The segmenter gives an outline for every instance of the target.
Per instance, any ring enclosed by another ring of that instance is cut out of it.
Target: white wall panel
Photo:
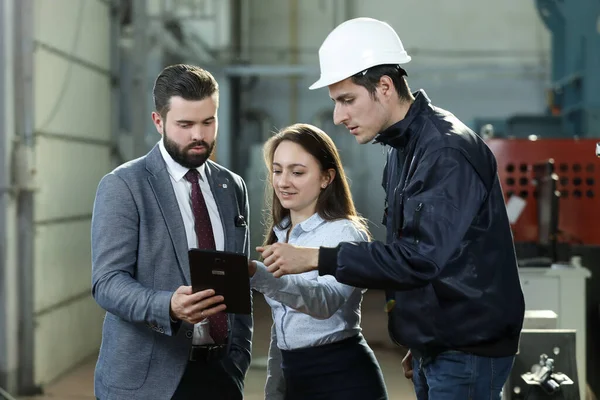
[[[36,320],[35,345],[35,381],[39,384],[44,384],[52,381],[58,376],[72,368],[83,360],[94,354],[98,347],[97,345],[100,341],[103,318],[103,312],[90,296],[58,309],[54,312],[38,316]]]
[[[35,26],[34,37],[37,42],[51,46],[75,57],[86,60],[93,64],[106,69],[110,68],[109,47],[109,30],[110,26],[107,5],[97,0],[34,0],[35,11]],[[60,77],[59,71],[54,72]]]
[[[317,63],[317,50],[323,40],[327,35],[343,18],[345,11],[343,7],[343,1],[335,0],[304,1],[300,0],[247,0],[251,2],[250,12],[248,28],[250,37],[249,44],[251,49],[250,53],[253,63],[260,64],[270,64],[289,63],[294,45],[298,54],[299,63]],[[297,26],[297,32],[293,31]]]
[[[91,214],[96,188],[101,178],[110,168],[110,156],[108,148],[99,146],[73,142],[67,142],[50,138],[41,137],[37,139],[36,162],[36,168],[39,174],[37,181],[38,190],[35,201],[36,221],[45,221],[51,219]]]
[[[35,127],[36,132],[48,132],[109,141],[111,135],[110,128],[110,81],[108,76],[95,72],[77,64],[70,64],[68,60],[60,56],[38,48],[35,53],[34,85]],[[59,101],[59,108],[54,107]]]
[[[90,243],[90,220],[79,221],[59,224],[38,225],[35,232],[34,301],[34,309],[36,313],[50,308],[62,302],[86,293],[91,293],[90,262],[91,258]]]
[[[533,1],[507,0],[502,2],[487,0],[459,0],[455,1],[437,0],[356,0],[348,2],[354,17],[371,17],[384,20],[394,27],[408,49],[416,50],[413,54],[417,60],[439,63],[487,62],[491,60],[516,63],[534,62],[548,53],[550,37],[538,14]],[[252,0],[249,29],[251,53],[253,62],[263,64],[288,62],[286,56],[290,40],[290,1],[266,0]],[[329,1],[299,1],[299,41],[303,50],[302,58],[305,63],[316,63],[318,48],[327,35],[343,18],[343,2]],[[462,50],[481,53],[473,57],[447,56]],[[488,53],[490,57],[481,57],[482,52]],[[501,57],[493,52],[505,52]]]
[[[434,0],[423,1],[415,0],[355,0],[355,12],[357,16],[373,17],[384,20],[394,27],[407,48],[420,49],[426,51],[439,51],[454,52],[459,50],[492,52],[496,51],[515,52],[512,56],[501,59],[516,62],[535,59],[542,52],[547,52],[549,48],[549,35],[536,10],[534,1],[508,0],[501,1],[483,0],[462,0],[456,1]],[[465,62],[464,58],[431,57],[431,53],[425,52],[421,55],[416,52],[414,57],[433,58],[437,61]],[[483,60],[478,56],[476,60]]]
[[[249,8],[251,13],[249,28],[251,37],[250,42],[252,62],[258,64],[266,64],[289,63],[289,53],[285,50],[289,45],[289,1],[271,0],[251,0],[252,4]]]

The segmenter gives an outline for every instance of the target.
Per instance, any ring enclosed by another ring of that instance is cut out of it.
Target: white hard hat
[[[362,17],[345,21],[334,29],[327,37],[319,49],[320,79],[310,86],[311,90],[321,88],[341,81],[373,66],[388,64],[402,64],[407,63],[412,59],[405,50],[401,41],[394,29],[387,23],[371,18]]]

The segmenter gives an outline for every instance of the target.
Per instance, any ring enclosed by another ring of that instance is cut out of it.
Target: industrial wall
[[[29,392],[54,379],[97,351],[101,336],[102,312],[90,295],[91,282],[90,225],[95,190],[101,177],[111,169],[112,134],[111,89],[114,82],[111,73],[111,13],[109,2],[100,0],[20,0],[3,2],[3,53],[2,118],[0,187],[3,191],[0,207],[0,273],[2,280],[0,320],[0,376],[8,389]]]
[[[538,112],[545,102],[544,81],[548,66],[549,48],[549,34],[536,11],[534,2],[513,0],[498,2],[467,0],[451,3],[440,0],[427,2],[382,0],[372,1],[326,1],[312,2],[264,0],[252,0],[248,28],[248,56],[253,64],[301,64],[318,65],[317,50],[329,31],[343,20],[357,16],[375,17],[387,21],[396,29],[413,59],[406,67],[412,88],[424,87],[432,93],[432,99],[441,106],[451,109],[460,117],[468,121],[477,116],[492,114],[505,117],[507,111],[520,110]],[[300,104],[296,115],[287,107],[277,112],[277,123],[286,123],[297,118],[306,119],[313,116],[315,107],[328,104],[329,100],[324,91],[308,92],[307,86],[316,76],[311,76],[305,81],[300,81],[298,91],[270,90],[262,85],[273,84],[276,79],[263,79],[255,88],[256,97],[261,96],[262,106],[272,112],[278,109],[277,104],[289,104],[288,94],[298,95],[290,100]],[[508,87],[504,84],[516,78],[518,82]]]
[[[332,104],[325,89],[310,92],[307,87],[318,78],[317,49],[330,30],[344,20],[362,15],[387,20],[398,32],[413,59],[407,67],[411,89],[424,88],[435,104],[450,110],[469,125],[478,117],[504,117],[516,113],[538,113],[544,110],[549,53],[549,35],[537,14],[534,1],[429,0],[315,0],[167,1],[157,0],[121,2],[138,7],[132,18],[143,29],[133,34],[125,70],[132,87],[120,95],[125,104],[115,111],[115,66],[111,47],[116,40],[111,29],[114,21],[109,0],[6,0],[0,5],[1,57],[5,66],[0,84],[0,276],[0,381],[15,381],[16,371],[31,368],[34,385],[48,383],[96,351],[100,342],[102,313],[90,296],[90,223],[94,193],[101,177],[112,168],[111,153],[118,131],[114,128],[118,110],[126,127],[124,159],[142,154],[159,139],[149,122],[151,81],[163,65],[163,55],[169,53],[171,62],[193,62],[209,67],[225,62],[272,67],[303,65],[294,75],[264,73],[241,80],[240,115],[222,105],[219,150],[231,146],[231,161],[244,159],[237,170],[246,180],[250,189],[252,245],[262,242],[261,222],[265,178],[261,150],[263,141],[273,131],[295,122],[309,122],[320,126],[333,137],[339,147],[359,211],[371,220],[375,238],[384,238],[380,221],[384,194],[380,186],[383,150],[380,146],[358,146],[344,128],[332,125]],[[27,130],[32,134],[32,167],[34,171],[33,222],[29,230],[18,191],[6,190],[19,167],[12,163],[17,139]],[[200,29],[183,29],[187,42],[195,45],[175,51],[180,42],[166,40],[161,19],[177,5],[182,16],[195,9]],[[12,58],[23,40],[32,39],[30,82]],[[17,4],[31,10],[31,22],[16,36],[13,10]],[[241,115],[240,132],[227,130],[236,125],[225,117]],[[238,15],[241,23],[239,39],[229,33]],[[22,360],[30,336],[33,351],[30,363]],[[213,67],[223,89],[230,87],[222,71]],[[231,48],[240,45],[242,59],[231,59]],[[29,233],[31,237],[30,257],[22,253]],[[23,313],[23,299],[31,300],[31,315]],[[25,325],[16,322],[31,317]],[[29,83],[30,97],[24,94]]]
[[[102,175],[110,170],[111,131],[110,98],[111,89],[110,62],[110,17],[108,3],[103,1],[39,0],[34,2],[34,121],[36,141],[35,158],[37,191],[35,198],[34,308],[35,312],[35,383],[40,384],[47,382],[97,350],[101,335],[102,312],[90,296],[90,222],[95,189]]]
[[[246,82],[250,90],[242,103],[258,121],[247,119],[242,123],[237,152],[251,151],[245,176],[254,196],[250,198],[254,225],[261,216],[262,190],[265,181],[260,142],[272,131],[295,122],[305,122],[317,124],[333,137],[338,146],[352,186],[353,194],[358,210],[373,223],[371,227],[376,238],[384,239],[384,231],[379,223],[382,217],[383,191],[380,186],[382,166],[385,160],[381,145],[358,146],[343,127],[334,127],[332,120],[333,106],[326,89],[309,91],[307,87],[318,78],[318,48],[329,32],[344,20],[360,16],[383,19],[395,28],[412,58],[406,66],[409,84],[412,90],[424,88],[434,104],[449,110],[471,126],[478,117],[506,117],[516,113],[542,113],[546,106],[545,85],[548,77],[549,35],[538,14],[533,1],[506,0],[502,2],[463,0],[457,2],[404,0],[305,1],[251,0],[247,6],[248,14],[243,17],[243,54],[254,64],[277,66],[306,65],[305,73],[294,75],[264,74]],[[262,233],[254,228],[252,242],[261,242]]]
[[[17,377],[18,355],[16,346],[10,346],[17,342],[18,328],[17,295],[16,242],[16,236],[7,233],[16,231],[16,202],[10,191],[11,177],[10,166],[13,147],[14,117],[13,99],[14,89],[13,80],[14,76],[10,61],[13,49],[12,1],[0,2],[0,62],[5,66],[0,71],[0,386],[9,387],[16,386]]]

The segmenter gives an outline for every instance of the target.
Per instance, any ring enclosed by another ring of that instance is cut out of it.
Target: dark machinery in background
[[[499,174],[507,200],[514,195],[526,200],[526,206],[512,228],[519,259],[537,259],[553,261],[567,261],[574,255],[581,256],[582,264],[592,272],[592,278],[587,280],[587,377],[587,381],[594,393],[600,393],[600,227],[600,157],[600,95],[600,0],[535,0],[539,13],[552,36],[551,86],[548,91],[548,109],[546,115],[514,115],[504,120],[480,119],[475,122],[475,129],[483,134],[497,158]],[[493,131],[493,137],[486,134]],[[543,260],[538,266],[545,266]]]
[[[577,368],[575,356],[575,330],[544,329],[538,331],[532,330],[524,331],[521,337],[519,348],[519,356],[515,360],[509,379],[510,395],[504,397],[513,400],[545,400],[549,399],[580,400],[580,390],[575,383],[578,379]]]
[[[548,113],[544,115],[515,115],[503,120],[493,119],[480,119],[474,122],[477,131],[490,122],[494,127],[494,131],[504,137],[526,138],[533,134],[545,139],[551,138],[600,137],[600,62],[600,2],[596,0],[535,0],[540,16],[551,33],[551,85],[548,92]]]
[[[562,390],[563,386],[573,385],[573,380],[567,375],[561,372],[554,372],[554,359],[550,358],[544,353],[541,354],[539,363],[535,364],[534,372],[527,372],[521,375],[526,384],[530,386],[538,386],[544,395],[556,395]]]

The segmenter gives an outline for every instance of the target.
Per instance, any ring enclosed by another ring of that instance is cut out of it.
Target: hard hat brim
[[[331,79],[327,79],[321,78],[315,82],[310,86],[309,85],[309,90],[313,90],[329,86],[330,85],[341,81],[342,80],[347,79],[345,78],[339,80],[331,82],[330,83]]]
[[[309,87],[309,90],[313,90],[325,87],[342,81],[349,78],[354,75],[366,69],[379,65],[392,64],[396,64],[400,65],[405,64],[411,61],[411,57],[405,52],[398,54],[393,54],[389,55],[387,59],[380,59],[375,62],[368,64],[360,69],[349,74],[345,74],[341,76],[323,76]]]

